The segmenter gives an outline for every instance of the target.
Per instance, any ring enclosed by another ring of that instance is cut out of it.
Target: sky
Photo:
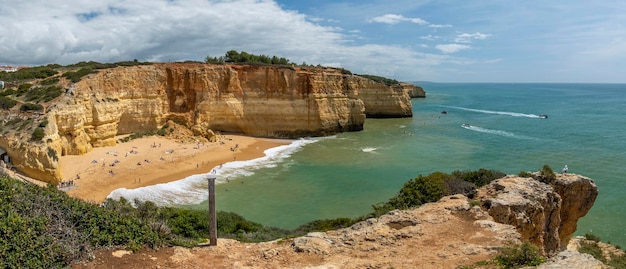
[[[112,62],[132,60],[159,62],[202,61],[208,56],[222,56],[229,50],[245,51],[252,54],[285,57],[293,62],[346,68],[354,73],[383,76],[403,81],[462,82],[558,82],[581,83],[626,83],[626,0],[558,0],[542,1],[482,0],[476,1],[456,0],[314,0],[61,0],[0,0],[0,65],[44,65],[54,63],[65,65],[85,61]]]

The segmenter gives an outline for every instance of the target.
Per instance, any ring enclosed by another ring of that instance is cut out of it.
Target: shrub
[[[506,176],[506,173],[500,171],[481,168],[476,171],[452,171],[452,175],[457,178],[469,182],[474,183],[477,187],[481,187],[488,184],[492,181],[499,178]]]
[[[16,97],[19,97],[25,94],[32,86],[32,84],[24,83],[26,84],[20,84],[16,93]]]
[[[591,255],[596,259],[601,261],[606,264],[606,260],[605,258],[602,251],[598,245],[596,241],[585,241],[581,240],[580,243],[578,250],[581,253],[586,253]]]
[[[499,255],[495,258],[498,263],[505,268],[518,268],[528,266],[536,266],[544,262],[545,262],[545,258],[541,256],[538,247],[528,242],[525,242],[519,245],[512,245],[504,248],[499,251]]]
[[[49,157],[53,159],[54,161],[58,161],[59,159],[57,153],[53,148],[49,147],[48,146],[48,150],[47,152]]]
[[[556,180],[556,176],[552,169],[549,165],[545,164],[544,164],[540,172],[540,175],[538,179],[540,181],[547,184],[551,184]]]
[[[377,82],[382,83],[388,86],[395,85],[399,84],[399,82],[397,80],[393,79],[391,79],[379,76],[363,74],[359,74],[357,75]]]
[[[52,100],[56,98],[62,94],[63,92],[62,88],[57,86],[49,86],[51,87],[41,88],[32,88],[27,92],[25,93],[25,97],[27,101],[42,101],[47,102]]]
[[[610,261],[608,262],[608,266],[609,265],[616,269],[626,269],[626,254],[622,253],[622,255],[616,255],[611,253],[610,256]]]
[[[65,77],[74,83],[79,82],[82,78],[83,77],[89,74],[96,73],[98,72],[92,69],[94,68],[90,68],[88,67],[86,68],[82,68],[77,71],[70,71],[63,74],[63,77]]]
[[[532,178],[533,176],[533,174],[529,172],[525,171],[520,171],[518,174],[519,177],[528,178]]]
[[[5,96],[0,96],[0,108],[7,110],[12,108],[13,107],[17,104],[17,101]]]
[[[43,110],[43,106],[37,104],[29,103],[24,103],[20,108],[20,110],[25,111],[39,111]]]
[[[44,80],[39,83],[42,85],[50,85],[55,84],[59,82],[59,78],[57,77],[53,77],[55,78],[49,78]]]
[[[16,93],[15,89],[11,88],[9,89],[7,89],[1,92],[0,91],[0,96],[8,96],[16,94]]]
[[[32,140],[36,141],[40,141],[44,136],[45,134],[43,128],[38,127],[37,129],[36,127],[32,134]]]
[[[585,239],[596,242],[600,242],[601,241],[599,237],[595,235],[590,233],[587,233],[584,235]]]
[[[472,199],[476,192],[476,187],[474,183],[462,180],[463,179],[455,178],[445,179],[446,186],[448,190],[448,194],[452,195],[453,194],[462,194]]]
[[[406,182],[397,195],[389,200],[389,205],[394,208],[404,209],[421,205],[425,203],[436,201],[448,194],[447,186],[445,182],[445,179],[450,177],[450,175],[440,172],[435,172],[425,177],[420,175],[416,178]]]
[[[305,234],[309,232],[318,231],[320,232],[348,227],[356,223],[356,220],[348,218],[338,218],[334,219],[330,219],[318,220],[312,221],[299,227],[294,232],[299,233]]]

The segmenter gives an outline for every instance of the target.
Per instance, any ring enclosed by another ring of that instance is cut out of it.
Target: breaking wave
[[[207,176],[212,173],[193,175],[176,181],[148,186],[132,189],[123,188],[117,189],[110,193],[107,198],[118,200],[121,196],[130,201],[134,201],[136,199],[140,201],[150,201],[159,206],[168,206],[184,204],[196,204],[208,199],[207,185],[208,186]],[[227,182],[231,178],[253,175],[256,170],[263,168],[271,168],[276,166],[306,145],[319,141],[324,138],[312,138],[295,140],[291,144],[275,147],[264,151],[265,156],[260,158],[244,161],[237,161],[229,162],[215,168],[213,173],[216,177],[216,184]]]

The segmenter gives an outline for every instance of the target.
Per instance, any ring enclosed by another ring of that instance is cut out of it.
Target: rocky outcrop
[[[366,220],[347,228],[323,233],[310,233],[305,236],[293,239],[292,245],[294,252],[323,256],[323,263],[315,265],[324,268],[454,268],[460,265],[469,265],[482,260],[486,260],[495,255],[499,247],[505,246],[510,242],[519,242],[520,236],[513,226],[495,222],[487,213],[477,206],[472,207],[467,197],[461,195],[447,196],[435,203],[430,203],[414,209],[393,211],[380,217]]]
[[[478,191],[477,198],[490,215],[498,222],[515,226],[520,234],[523,241],[528,241],[540,247],[544,254],[552,256],[565,248],[570,237],[575,232],[577,220],[588,212],[593,204],[598,193],[596,185],[591,179],[577,175],[569,174],[559,174],[552,186],[543,183],[532,178],[523,178],[515,176],[510,176],[496,180]]]
[[[143,267],[194,268],[241,268],[245,267],[262,268],[455,268],[476,266],[477,262],[490,260],[498,254],[498,250],[512,243],[519,243],[533,238],[558,245],[562,235],[558,231],[563,224],[558,222],[563,212],[577,212],[576,205],[568,202],[552,187],[533,179],[510,176],[495,181],[479,190],[475,198],[480,199],[482,206],[476,205],[476,201],[459,194],[442,198],[438,202],[425,204],[420,207],[407,210],[395,210],[377,218],[370,218],[347,228],[324,232],[313,232],[301,237],[254,244],[247,244],[228,239],[219,239],[217,246],[209,248],[176,249],[167,256],[149,260],[143,253],[124,256],[125,263]],[[568,250],[554,255],[549,261],[537,268],[607,268],[591,256]],[[564,193],[572,194],[581,190],[575,197],[593,204],[593,199],[595,184],[590,179],[576,175],[558,175],[557,179]],[[105,253],[98,260],[111,257],[111,253]],[[574,222],[579,213],[567,217]],[[591,206],[580,204],[584,208]],[[553,232],[557,235],[546,235]]]
[[[213,131],[233,132],[262,137],[287,138],[330,135],[341,132],[362,130],[365,117],[409,117],[413,115],[410,99],[401,86],[389,86],[333,68],[304,68],[281,66],[215,65],[195,63],[166,63],[105,69],[83,78],[79,83],[67,85],[66,94],[46,106],[46,114],[37,116],[46,121],[44,143],[20,138],[16,145],[5,145],[19,170],[35,178],[53,182],[61,179],[57,161],[53,156],[85,153],[96,147],[115,145],[117,136],[158,130],[169,120],[186,125],[199,134],[208,134]],[[19,154],[15,154],[16,148],[20,149]]]
[[[408,94],[410,98],[425,98],[426,94],[425,90],[422,87],[412,84],[400,82],[400,87],[402,87],[403,91],[407,93]]]

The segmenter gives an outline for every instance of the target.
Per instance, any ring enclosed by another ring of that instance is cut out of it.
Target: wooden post
[[[209,201],[208,199],[209,213],[209,228],[210,246],[217,246],[217,224],[215,206],[215,183],[216,175],[209,175],[208,177]]]

